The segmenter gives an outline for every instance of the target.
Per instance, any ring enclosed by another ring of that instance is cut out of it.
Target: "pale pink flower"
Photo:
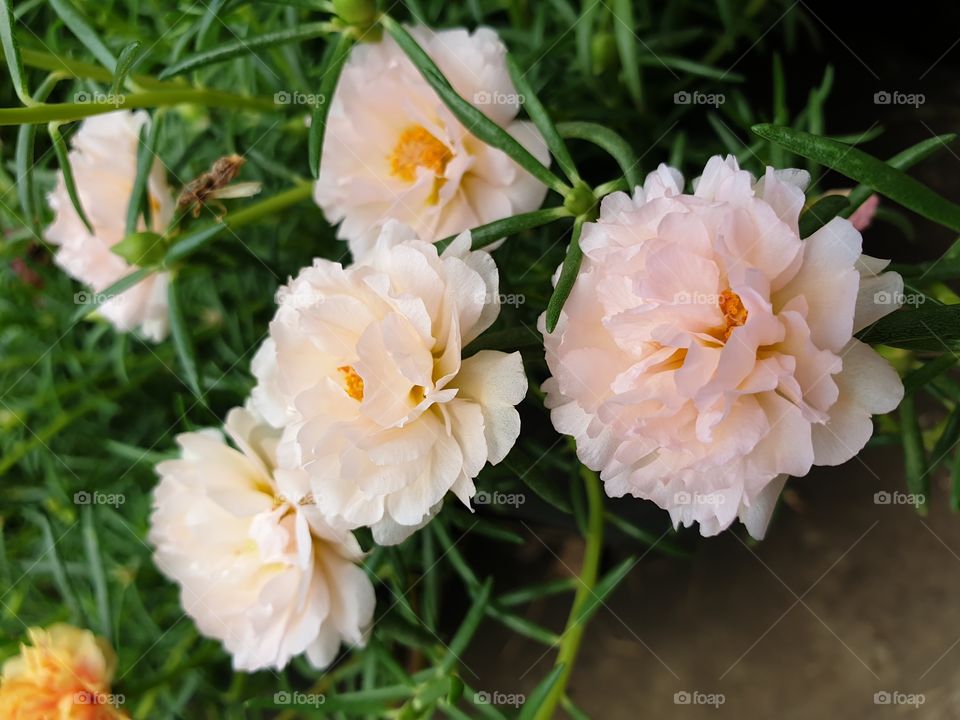
[[[237,670],[281,669],[295,656],[305,653],[313,665],[322,669],[335,659],[341,642],[362,646],[373,617],[375,599],[372,583],[358,563],[362,558],[361,548],[351,533],[331,529],[318,512],[304,472],[278,469],[275,455],[279,433],[247,410],[237,408],[228,413],[225,429],[236,448],[229,446],[217,430],[179,434],[181,457],[160,463],[149,538],[156,551],[155,560],[161,571],[180,585],[183,608],[204,635],[222,640]]]
[[[357,257],[377,239],[376,227],[392,218],[411,226],[421,240],[432,242],[504,217],[537,209],[545,198],[547,188],[502,152],[478,140],[454,117],[392,38],[385,35],[381,42],[357,44],[344,67],[331,103],[315,197],[330,222],[340,224],[338,233]],[[416,26],[410,31],[462,96],[511,134],[544,164],[550,161],[545,142],[532,123],[515,119],[521,103],[506,67],[506,48],[492,29],[479,27],[472,33],[459,28],[437,32]]]
[[[798,237],[798,221],[809,176],[804,171],[768,169],[758,183],[731,158],[713,157],[691,194],[683,194],[680,174],[662,165],[631,198],[619,192],[604,199],[599,220],[583,228],[583,267],[555,332],[545,336],[546,356],[552,375],[544,386],[557,430],[575,436],[581,461],[601,474],[608,495],[648,498],[669,511],[674,524],[699,523],[703,535],[716,534],[739,517],[753,536],[762,537],[786,476],[804,476],[813,465],[837,465],[852,458],[872,434],[871,415],[894,410],[904,394],[898,375],[884,359],[852,334],[899,307],[903,284],[896,272],[880,273],[887,263],[861,254],[861,236],[846,219],[835,218],[804,241]]]
[[[93,229],[92,235],[82,221],[70,199],[61,172],[48,202],[55,215],[52,223],[45,231],[46,240],[59,246],[54,261],[71,276],[99,293],[136,269],[110,249],[125,238],[127,208],[136,176],[140,130],[150,120],[145,112],[120,111],[87,118],[72,139],[69,160],[80,203]],[[169,273],[155,273],[117,296],[104,300],[97,311],[121,332],[139,329],[148,340],[161,341],[168,332],[167,290]],[[163,234],[173,217],[175,205],[162,163],[155,158],[148,178],[147,193],[152,212],[151,230]],[[88,293],[77,293],[78,302],[87,302]]]
[[[279,453],[283,467],[305,468],[317,506],[333,524],[353,528],[369,525],[378,544],[396,544],[427,523],[450,491],[468,507],[476,491],[473,480],[487,462],[494,464],[503,459],[519,435],[520,421],[514,406],[524,398],[527,383],[519,353],[482,351],[463,359],[463,348],[493,323],[499,313],[498,270],[488,252],[470,250],[470,233],[463,233],[440,255],[435,245],[415,239],[410,229],[391,221],[361,260],[347,267],[318,258],[278,293],[279,306],[267,340],[253,360],[253,371],[259,382],[250,400],[263,416],[285,430]]]

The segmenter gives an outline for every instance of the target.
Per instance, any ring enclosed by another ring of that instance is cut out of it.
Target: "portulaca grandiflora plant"
[[[950,144],[952,134],[931,138],[885,161],[823,131],[831,68],[805,108],[786,108],[783,64],[756,43],[787,12],[768,40],[787,49],[805,9],[785,2],[760,3],[757,26],[726,27],[726,42],[708,47],[726,20],[712,1],[678,0],[664,19],[617,0],[580,10],[577,3],[312,1],[96,4],[2,2],[0,38],[9,74],[4,90],[2,166],[3,295],[0,301],[0,464],[4,502],[0,515],[1,709],[4,718],[522,717],[589,716],[574,680],[590,620],[647,551],[689,556],[700,538],[731,531],[760,539],[776,531],[778,502],[794,478],[851,461],[872,441],[903,445],[906,490],[924,513],[938,464],[960,467],[951,450],[960,435],[955,384],[937,382],[956,361],[960,314],[946,281],[959,275],[956,245],[932,263],[891,265],[871,244],[870,219],[897,206],[960,233],[960,209],[906,174],[909,167]],[[491,692],[472,644],[480,632],[539,645],[549,671],[515,667],[516,686]],[[772,114],[754,106],[734,63],[747,50],[772,67],[779,105]],[[531,602],[549,596],[570,608],[565,627],[547,627],[528,613]],[[922,392],[951,410],[947,420],[921,429],[915,403]],[[626,550],[602,553],[609,526],[628,539]],[[557,538],[580,538],[562,560]],[[725,110],[706,124],[703,100]]]

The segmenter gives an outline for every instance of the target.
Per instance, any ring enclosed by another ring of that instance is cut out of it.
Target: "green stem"
[[[79,79],[88,79],[103,83],[111,83],[113,79],[113,74],[101,65],[25,48],[21,48],[21,58],[24,65],[45,70],[61,73],[68,77]],[[163,88],[174,89],[186,87],[183,82],[171,82],[161,81],[150,76],[140,75],[133,75],[128,77],[136,84],[145,88],[159,89]]]
[[[283,106],[276,105],[272,99],[243,96],[210,89],[190,89],[153,90],[116,96],[115,101],[106,103],[67,103],[53,104],[41,103],[28,107],[0,109],[0,125],[20,125],[30,123],[68,122],[95,115],[108,113],[123,109],[160,107],[187,103],[238,110],[246,110],[262,112],[279,112]]]
[[[624,138],[614,131],[597,123],[577,121],[558,123],[556,128],[563,138],[585,140],[593,143],[605,151],[617,161],[631,189],[644,183],[639,162],[631,146]]]
[[[579,583],[563,634],[555,666],[563,665],[562,674],[535,715],[533,720],[550,720],[565,694],[567,684],[577,656],[586,624],[581,621],[581,614],[592,598],[597,578],[603,538],[604,520],[604,510],[601,487],[597,475],[581,465],[581,476],[584,481],[588,505],[588,523],[584,559],[579,578]]]

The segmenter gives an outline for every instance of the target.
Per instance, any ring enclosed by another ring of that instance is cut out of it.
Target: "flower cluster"
[[[237,670],[281,669],[302,653],[318,669],[334,663],[341,645],[363,646],[374,620],[376,597],[355,530],[379,545],[397,545],[431,521],[449,497],[470,509],[481,469],[503,461],[520,435],[519,405],[529,386],[519,352],[468,349],[500,316],[500,273],[490,252],[472,249],[472,228],[540,207],[548,189],[506,154],[478,140],[444,103],[390,36],[354,48],[331,101],[315,199],[353,254],[350,265],[317,257],[280,288],[270,329],[251,364],[256,383],[243,406],[229,411],[223,427],[178,435],[179,456],[159,464],[149,537],[159,569],[180,586],[182,605],[203,634],[223,642]],[[542,386],[555,430],[574,437],[582,464],[600,473],[608,495],[647,498],[668,511],[675,525],[697,523],[704,536],[719,533],[739,518],[754,537],[763,537],[786,477],[847,461],[863,448],[872,433],[872,416],[895,409],[904,392],[895,370],[854,334],[897,307],[876,297],[902,297],[903,281],[881,261],[862,254],[856,225],[837,217],[803,239],[799,221],[809,177],[804,171],[767,169],[758,180],[729,158],[713,157],[688,194],[678,171],[662,165],[632,192],[604,196],[598,220],[585,223],[579,241],[584,261],[553,333],[540,318],[550,376]],[[112,248],[123,239],[145,114],[120,112],[86,120],[74,139],[70,160],[87,226],[61,177],[49,203],[57,215],[46,236],[60,247],[56,262],[99,293],[132,269]],[[504,46],[491,30],[435,32],[414,27],[412,35],[461,95],[544,164],[550,162],[544,139],[531,123],[516,120],[521,102],[507,70]],[[111,661],[91,636],[57,629],[34,635],[35,649],[5,670],[0,702],[59,702],[68,689],[105,689]],[[160,272],[101,305],[101,312],[118,328],[161,340],[167,329],[166,275]],[[169,232],[175,206],[162,169],[155,161],[147,185],[151,230]],[[570,172],[575,191],[581,226],[595,198]],[[869,224],[870,206],[855,221]]]

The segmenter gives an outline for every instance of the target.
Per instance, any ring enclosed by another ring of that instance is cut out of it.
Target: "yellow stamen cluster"
[[[728,288],[721,293],[718,304],[720,309],[724,316],[724,320],[723,337],[724,341],[728,340],[734,328],[744,325],[748,316],[748,312],[745,308],[739,296]]]
[[[351,366],[342,366],[337,369],[341,373],[345,390],[350,397],[358,401],[362,401],[364,390],[364,384],[362,379]]]
[[[453,155],[448,147],[420,125],[413,125],[403,131],[389,158],[391,174],[406,182],[413,182],[416,178],[417,167],[426,168],[438,176],[431,197],[431,202],[436,202],[438,192],[443,180],[442,176]]]

